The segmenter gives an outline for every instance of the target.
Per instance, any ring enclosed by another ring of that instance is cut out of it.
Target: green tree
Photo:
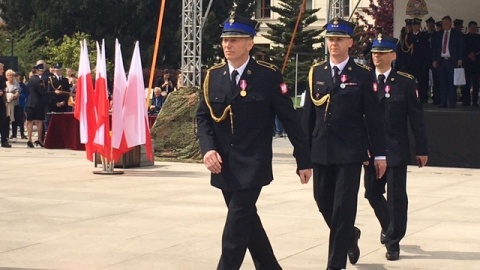
[[[70,37],[65,35],[60,41],[58,41],[48,38],[46,40],[46,45],[43,50],[43,54],[45,55],[45,59],[49,59],[49,64],[58,63],[56,62],[62,63],[64,67],[72,68],[74,71],[78,70],[79,59],[80,55],[80,43],[86,40],[89,53],[89,58],[92,70],[94,72],[93,68],[96,66],[97,55],[96,42],[91,39],[90,35],[83,33],[77,32],[79,33],[75,33]],[[112,74],[113,70],[113,63],[107,60],[107,69],[108,73]],[[101,44],[101,41],[98,42]]]
[[[324,39],[320,35],[323,29],[305,29],[311,24],[318,20],[315,14],[319,9],[308,9],[303,12],[295,37],[288,62],[284,73],[284,77],[287,84],[293,90],[295,82],[295,55],[298,54],[298,73],[303,76],[298,76],[298,86],[301,91],[306,87],[306,75],[310,66],[312,65],[312,59],[321,54],[321,50],[315,48],[314,45],[322,43]],[[264,36],[273,42],[274,44],[270,50],[266,52],[271,62],[278,66],[281,70],[294,30],[303,0],[282,0],[277,7],[271,7],[272,11],[279,14],[279,23],[275,24],[271,23],[266,24],[270,28]]]

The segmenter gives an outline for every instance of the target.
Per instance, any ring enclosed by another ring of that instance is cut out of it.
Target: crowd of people
[[[8,148],[19,138],[27,141],[27,147],[31,148],[38,147],[44,147],[45,136],[49,126],[51,114],[56,113],[74,112],[77,78],[71,68],[64,68],[62,63],[55,63],[49,69],[44,60],[39,60],[27,76],[22,77],[20,73],[10,69],[4,72],[4,64],[0,63],[0,129],[1,147]],[[165,69],[155,81],[153,92],[148,109],[149,114],[158,114],[164,104],[168,94],[178,89],[181,84],[181,75],[177,74],[172,78],[172,72]],[[31,138],[35,127],[38,135],[36,139]]]
[[[27,76],[22,79],[21,74],[11,69],[4,71],[4,64],[0,62],[0,125],[1,147],[8,148],[12,147],[11,143],[17,140],[19,131],[20,139],[27,139],[27,147],[31,148],[44,146],[44,141],[45,133],[48,127],[50,117],[50,113],[72,112],[75,101],[74,97],[76,90],[76,77],[70,68],[66,69],[66,76],[63,76],[63,68],[61,63],[56,63],[48,69],[44,60],[38,60]],[[37,139],[33,141],[33,134],[34,126],[36,126],[37,134]]]
[[[477,21],[469,21],[465,28],[463,20],[459,19],[452,20],[451,16],[444,16],[440,21],[436,21],[431,17],[425,20],[425,26],[422,28],[422,20],[418,18],[406,19],[405,24],[401,31],[397,48],[397,58],[394,65],[396,70],[411,74],[417,79],[419,96],[421,103],[425,104],[429,102],[442,108],[455,108],[459,100],[464,107],[472,106],[479,107],[478,100],[480,72],[480,38]],[[461,85],[454,82],[454,68],[464,68],[466,84]],[[383,31],[383,27],[377,27],[377,33]],[[459,96],[457,89],[461,89]]]

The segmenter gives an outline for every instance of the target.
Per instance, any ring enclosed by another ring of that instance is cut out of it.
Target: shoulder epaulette
[[[371,67],[365,65],[357,62],[355,62],[356,65],[365,69],[369,71],[371,71]]]
[[[264,61],[258,60],[257,59],[257,63],[262,66],[266,67],[275,71],[277,71],[278,70],[277,66],[274,65],[270,63]]]
[[[397,71],[397,74],[401,75],[410,79],[414,79],[415,77],[412,75],[411,74],[399,71]]]
[[[325,64],[327,61],[328,60],[324,60],[311,66],[311,70],[312,69],[318,66]]]
[[[226,62],[224,62],[216,64],[208,69],[208,71],[209,71],[220,68],[226,65]]]

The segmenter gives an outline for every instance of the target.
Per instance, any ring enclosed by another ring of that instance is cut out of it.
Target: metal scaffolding
[[[181,64],[182,80],[183,86],[191,86],[200,87],[201,83],[201,39],[202,17],[202,0],[183,0],[182,9],[182,52],[181,56],[182,60]]]
[[[334,18],[336,17],[341,18],[345,17],[344,16],[344,0],[330,0],[328,4],[327,15],[327,22],[328,22]]]

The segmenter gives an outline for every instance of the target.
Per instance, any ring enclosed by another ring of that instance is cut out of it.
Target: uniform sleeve
[[[212,150],[216,150],[216,145],[215,141],[216,141],[213,129],[213,120],[211,117],[210,112],[206,104],[205,100],[205,96],[202,94],[197,111],[196,115],[197,127],[197,136],[199,140],[200,148],[203,156],[209,151]]]
[[[428,155],[428,148],[425,128],[423,115],[423,111],[422,106],[417,96],[417,85],[414,79],[410,80],[406,90],[407,106],[407,111],[410,125],[415,141],[416,155]]]
[[[297,164],[297,170],[312,168],[310,154],[307,139],[303,131],[300,123],[300,119],[295,109],[294,109],[292,101],[289,95],[282,94],[280,85],[283,83],[283,78],[279,71],[273,72],[272,89],[273,92],[272,97],[272,103],[274,112],[279,118],[287,133],[288,137],[294,148],[293,156],[295,157]]]

